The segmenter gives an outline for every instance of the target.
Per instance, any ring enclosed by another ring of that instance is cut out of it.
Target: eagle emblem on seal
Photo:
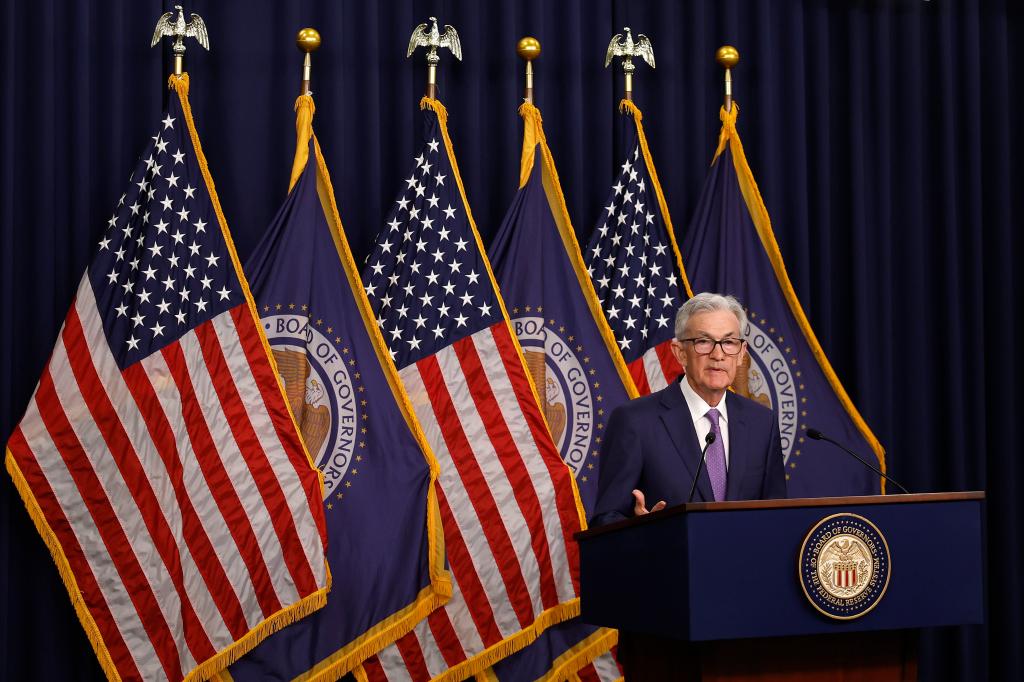
[[[554,379],[547,375],[546,358],[544,352],[524,350],[526,363],[540,397],[544,411],[554,442],[559,443],[566,427],[567,419],[566,406],[559,398],[558,386]]]
[[[315,457],[320,450],[330,430],[331,418],[329,407],[322,403],[325,397],[324,388],[315,378],[310,379],[311,368],[304,352],[273,348],[273,355],[278,367],[279,374],[284,382],[286,395],[294,416],[300,427],[301,435],[311,455]]]
[[[752,365],[751,354],[746,353],[737,368],[736,376],[732,386],[736,393],[755,401],[768,408],[772,407],[768,389],[764,377],[757,367]]]

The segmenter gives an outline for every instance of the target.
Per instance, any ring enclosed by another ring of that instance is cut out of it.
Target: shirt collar
[[[681,389],[693,421],[695,422],[701,418],[705,417],[707,413],[711,408],[702,397],[699,396],[689,383],[684,375],[680,380]],[[728,423],[728,406],[727,408],[729,390],[728,389],[722,399],[717,406],[721,419]]]

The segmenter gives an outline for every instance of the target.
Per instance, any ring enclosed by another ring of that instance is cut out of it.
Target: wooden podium
[[[686,679],[723,680],[916,680],[916,628],[984,623],[983,492],[952,493],[705,503],[683,505],[578,533],[581,561],[581,621],[620,629],[620,659],[627,668],[627,681]],[[827,517],[852,513],[872,524],[884,539],[889,559],[887,586],[871,610],[858,617],[842,620],[824,614],[810,601],[801,584],[799,558],[807,534]]]

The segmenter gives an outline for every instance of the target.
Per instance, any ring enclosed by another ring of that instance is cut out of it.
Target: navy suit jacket
[[[689,409],[678,382],[674,382],[664,389],[621,405],[611,413],[602,446],[598,491],[591,526],[602,525],[633,516],[634,499],[631,490],[638,489],[644,493],[648,509],[662,499],[670,506],[685,503],[701,457],[701,450]],[[777,419],[771,409],[730,391],[726,397],[728,413],[729,457],[726,500],[786,498],[784,464]],[[705,466],[698,481],[693,501],[713,501],[714,497]]]

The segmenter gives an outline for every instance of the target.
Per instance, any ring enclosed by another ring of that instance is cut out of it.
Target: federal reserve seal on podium
[[[843,513],[825,517],[810,530],[804,540],[800,550],[798,571],[802,589],[813,607],[828,617],[841,620],[855,619],[871,611],[883,597],[887,588],[891,572],[891,562],[888,546],[880,530],[868,519],[852,513]]]

